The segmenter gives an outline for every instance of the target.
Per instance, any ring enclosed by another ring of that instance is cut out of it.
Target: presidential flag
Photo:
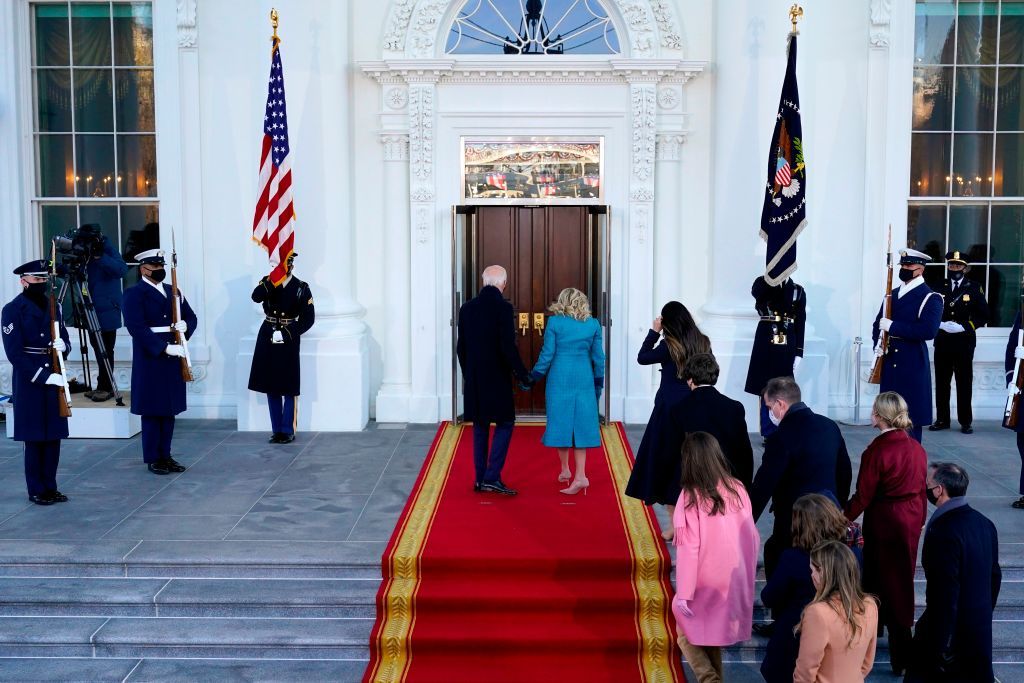
[[[761,219],[760,235],[767,244],[764,280],[771,286],[778,285],[797,269],[797,238],[806,225],[806,173],[796,72],[797,37],[795,33],[789,36],[788,62],[768,158],[764,201]]]
[[[286,111],[284,82],[279,40],[275,32],[265,112],[259,176],[259,193],[253,223],[252,238],[267,251],[270,265],[270,280],[276,285],[285,280],[288,257],[293,253],[294,241],[294,212],[292,192],[292,177]]]

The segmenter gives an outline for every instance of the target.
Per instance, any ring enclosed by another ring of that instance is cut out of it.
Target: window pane
[[[118,135],[118,168],[123,180],[119,185],[121,196],[156,196],[157,190],[155,135]]]
[[[941,291],[946,276],[945,267],[942,263],[926,265],[924,275],[925,282],[929,287],[935,291]]]
[[[908,213],[908,225],[907,240],[910,247],[929,254],[933,259],[941,259],[945,252],[946,204],[940,205],[910,205]]]
[[[1000,64],[1024,64],[1024,2],[1017,0],[1003,0],[1001,14],[1000,43]]]
[[[158,208],[156,205],[132,205],[121,205],[122,254],[125,260],[130,263],[134,260],[136,254],[143,251],[160,247]],[[130,268],[124,281],[127,287],[138,281],[138,268]]]
[[[75,69],[74,74],[74,99],[76,132],[113,132],[113,105],[112,72],[108,69]]]
[[[113,196],[109,192],[114,174],[114,135],[77,135],[75,139],[77,163],[77,195],[81,197],[98,197]]]
[[[1003,266],[990,266],[990,281],[987,293],[991,315],[989,327],[1008,327],[1012,326],[1016,314],[1020,307],[1022,275],[1024,271],[1021,266]]]
[[[55,197],[72,196],[74,191],[73,147],[71,135],[39,135],[37,145],[37,165],[39,176],[39,195],[46,197]]]
[[[149,3],[133,3],[129,5],[116,3],[113,7],[114,56],[116,65],[152,65],[153,40],[152,35],[152,11]]]
[[[934,2],[926,2],[918,0],[916,7],[915,46],[915,64],[953,64],[954,20],[955,7],[953,2],[944,1]]]
[[[993,134],[954,134],[953,169],[953,195],[961,197],[976,196],[990,196],[992,187],[992,154]]]
[[[37,91],[37,130],[45,132],[72,132],[71,112],[70,81],[71,73],[69,69],[45,69],[36,71]]]
[[[74,204],[66,204],[54,205],[41,205],[42,247],[44,252],[48,257],[50,250],[50,243],[53,237],[65,234],[77,225],[76,208]]]
[[[118,206],[111,204],[98,204],[82,202],[80,206],[80,224],[94,223],[99,225],[102,231],[115,245],[119,243],[118,236]]]
[[[445,51],[449,54],[618,54],[619,46],[614,24],[599,2],[572,0],[547,0],[525,3],[520,0],[472,0],[463,3],[452,24],[446,43]]]
[[[108,65],[111,63],[111,46],[109,4],[83,3],[73,3],[71,7],[72,21],[72,40],[74,66]]]
[[[972,263],[983,263],[988,262],[988,205],[954,205],[950,207],[949,222],[949,236],[946,251],[957,250],[968,254],[968,260]]]
[[[996,136],[996,157],[995,190],[997,195],[1004,196],[1019,196],[1024,195],[1024,134],[1018,133],[1002,133]]]
[[[991,262],[1024,263],[1024,206],[1018,205],[1004,206],[994,205],[992,209],[991,240],[992,244]]]
[[[995,78],[995,67],[975,68],[956,68],[955,129],[969,131],[988,131],[994,128]]]
[[[918,67],[914,69],[913,116],[913,129],[925,131],[951,131],[953,82],[953,67],[932,67]]]
[[[997,129],[1003,131],[1024,131],[1024,111],[1021,98],[1022,74],[1024,74],[1024,68],[1016,67],[1000,67],[998,76],[999,82],[999,95],[997,109]]]
[[[153,72],[149,70],[135,70],[117,69],[116,73],[117,111],[117,132],[139,131],[155,131]]]
[[[992,65],[996,63],[996,52],[998,17],[998,0],[967,1],[961,0],[958,5],[959,15],[957,43],[957,64],[979,64]]]
[[[911,183],[910,194],[916,196],[948,196],[950,191],[949,165],[950,161],[950,134],[916,133],[912,135],[911,160]]]
[[[33,8],[35,16],[35,61],[36,65],[57,66],[65,66],[70,64],[68,15],[67,6],[63,5],[35,5]]]

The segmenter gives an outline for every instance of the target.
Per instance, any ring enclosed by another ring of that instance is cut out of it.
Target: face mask
[[[769,407],[768,416],[769,414],[769,419],[773,425],[777,427],[780,426],[781,418],[776,417]]]
[[[162,282],[165,278],[166,274],[166,270],[162,269],[152,271],[148,276],[151,279],[156,282]]]
[[[934,487],[926,489],[926,495],[929,502],[933,505],[937,505],[937,501],[938,499],[934,492]]]
[[[951,271],[949,275],[950,280],[957,282],[961,281],[964,277],[964,272],[962,271],[955,272]]]
[[[48,282],[42,282],[40,283],[29,283],[24,291],[27,296],[38,299],[46,296],[48,292]]]
[[[915,278],[914,272],[908,269],[901,268],[898,274],[899,279],[903,282],[909,282]]]

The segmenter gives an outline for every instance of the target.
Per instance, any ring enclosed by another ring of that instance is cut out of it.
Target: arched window
[[[466,0],[453,21],[446,45],[446,54],[509,55],[531,54],[536,55],[563,54],[620,54],[620,47],[614,25],[599,0]]]

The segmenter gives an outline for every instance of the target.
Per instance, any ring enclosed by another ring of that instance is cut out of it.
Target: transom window
[[[914,54],[910,200],[908,210],[908,243],[937,260],[926,269],[926,278],[933,287],[940,286],[945,276],[944,254],[955,249],[967,254],[973,268],[967,276],[984,285],[991,310],[991,326],[1010,326],[1019,307],[1024,261],[1024,112],[1021,89],[1024,78],[1024,0],[917,0]]]
[[[105,0],[100,2],[33,3],[32,79],[34,98],[35,187],[34,198],[44,247],[52,237],[86,223],[98,223],[104,233],[129,260],[140,250],[156,246],[158,227],[154,92],[152,8],[150,2]]]
[[[534,54],[539,55],[562,54],[617,54],[621,51],[613,23],[599,0],[466,0],[453,21],[446,46],[446,54],[502,54],[511,55]]]

